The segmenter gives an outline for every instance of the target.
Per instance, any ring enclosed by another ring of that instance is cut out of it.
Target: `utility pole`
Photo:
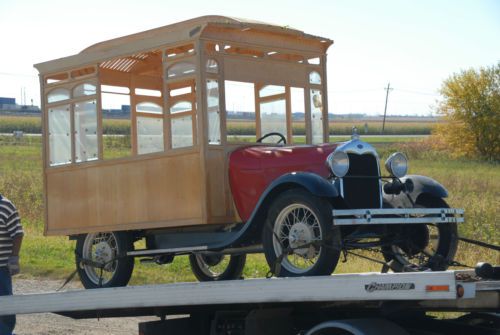
[[[393,89],[391,87],[390,89],[390,84],[389,82],[386,89],[385,87],[386,92],[386,96],[384,112],[383,123],[382,130],[382,134],[384,133],[385,127],[386,116],[387,108],[388,99],[389,91]]]

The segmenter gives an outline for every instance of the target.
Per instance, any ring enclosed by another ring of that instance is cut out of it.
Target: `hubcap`
[[[289,248],[293,250],[283,258],[282,266],[291,273],[302,274],[314,267],[318,260],[321,252],[321,246],[315,245],[314,242],[322,240],[322,231],[318,219],[313,211],[307,206],[303,204],[293,204],[284,208],[279,214],[274,225],[273,245],[276,256],[278,257]]]
[[[104,285],[108,283],[112,278],[116,271],[118,263],[115,259],[118,254],[118,247],[116,238],[113,233],[89,233],[84,241],[82,257],[101,265],[102,268],[82,263],[81,265],[87,276],[94,284],[99,285],[100,281]]]

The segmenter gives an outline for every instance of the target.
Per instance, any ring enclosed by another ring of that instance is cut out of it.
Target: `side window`
[[[137,150],[138,154],[144,154],[158,152],[162,152],[164,148],[163,121],[163,108],[155,103],[147,102],[142,102],[136,105],[136,110],[137,114],[136,118],[137,126]]]
[[[254,83],[234,81],[225,80],[225,98],[227,129],[227,141],[231,143],[246,141],[254,142],[256,139],[256,123],[255,100],[255,96]]]
[[[168,93],[169,111],[168,109],[170,124],[170,138],[171,148],[174,149],[194,146],[196,143],[195,139],[196,121],[196,89],[195,80],[191,78],[186,78],[185,80],[177,81],[167,84]],[[188,62],[181,62],[171,66],[168,71],[177,68],[182,68],[186,70]]]
[[[131,111],[130,106],[131,104],[129,88],[117,86],[101,85],[101,105],[103,121],[103,158],[108,159],[124,157],[128,157],[132,154],[131,135]]]
[[[70,99],[70,92],[68,89],[62,88],[58,88],[51,91],[47,94],[47,102],[49,103],[53,103]]]
[[[50,107],[48,110],[49,143],[49,162],[50,166],[54,166],[68,164],[72,162],[71,147],[71,142],[70,105],[65,105],[54,107]]]
[[[260,89],[259,94],[260,106],[261,132],[261,136],[275,132],[279,133],[286,138],[287,136],[287,124],[286,107],[285,86],[267,85]],[[275,139],[269,138],[271,142]]]
[[[216,144],[221,144],[220,113],[219,98],[219,89],[217,80],[209,79],[207,82],[207,103],[208,125],[208,143],[218,145]]]
[[[305,123],[305,109],[304,88],[291,87],[290,91],[291,93],[291,102],[292,124],[292,139],[293,143],[305,143],[306,126]]]
[[[322,94],[321,90],[315,89],[310,89],[311,116],[312,138],[312,143],[315,144],[323,143],[323,109]]]
[[[91,100],[80,102],[74,104],[74,130],[75,152],[75,162],[84,162],[98,159],[97,121],[96,104],[96,100]]]
[[[95,95],[96,93],[96,86],[92,84],[86,83],[84,83],[77,86],[73,89],[73,97],[79,97],[84,96]]]

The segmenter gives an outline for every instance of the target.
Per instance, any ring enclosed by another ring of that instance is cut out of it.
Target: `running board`
[[[198,251],[204,251],[208,250],[208,246],[195,246],[191,247],[174,248],[158,249],[138,250],[127,252],[127,256],[150,256],[154,255],[173,254],[186,253],[190,253]]]
[[[332,210],[333,225],[353,225],[376,224],[410,224],[441,223],[460,223],[464,222],[464,209],[450,208],[387,208],[383,209],[363,209],[341,210]]]

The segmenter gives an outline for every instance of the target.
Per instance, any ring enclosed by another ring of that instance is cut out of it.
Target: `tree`
[[[500,62],[496,65],[477,70],[471,69],[454,74],[443,82],[441,89],[442,100],[438,106],[438,111],[447,122],[439,125],[436,129],[436,134],[441,141],[437,142],[445,143],[447,148],[456,157],[476,157],[491,160],[500,161]]]

